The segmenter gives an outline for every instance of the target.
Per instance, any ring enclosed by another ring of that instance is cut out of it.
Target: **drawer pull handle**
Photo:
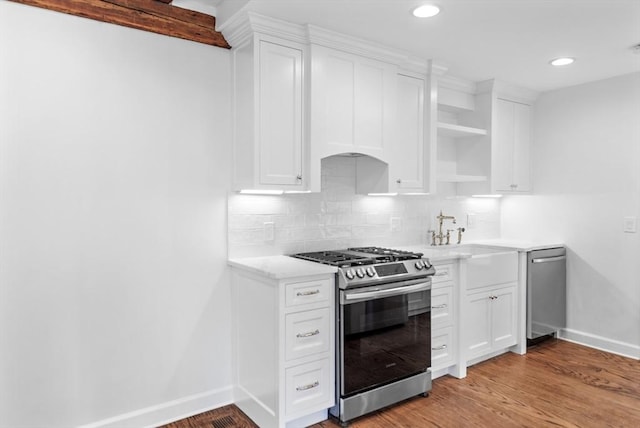
[[[319,334],[320,333],[318,329],[317,329],[314,331],[303,333],[299,333],[295,336],[298,338],[304,338],[314,336]]]
[[[296,390],[299,391],[303,391],[311,389],[316,387],[319,386],[319,381],[314,381],[313,383],[301,386],[296,387]]]
[[[447,349],[447,345],[445,344],[443,344],[443,345],[435,347],[432,347],[432,351],[433,349],[434,351]]]
[[[446,304],[439,304],[441,305],[437,305],[431,306],[431,309],[444,309],[448,307],[448,305]]]
[[[315,295],[320,293],[320,290],[318,289],[314,290],[301,292],[297,292],[296,295],[296,296],[300,297],[307,296]]]

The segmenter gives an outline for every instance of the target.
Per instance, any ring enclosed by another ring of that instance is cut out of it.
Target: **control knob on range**
[[[366,270],[366,274],[370,277],[374,277],[375,275],[375,271],[372,267],[368,267]]]
[[[347,279],[352,280],[355,278],[354,271],[351,269],[350,269],[345,272],[345,277],[346,275]]]
[[[415,267],[419,270],[423,269],[425,266],[424,262],[421,260],[419,260],[415,262]]]
[[[361,268],[357,268],[356,271],[356,275],[360,278],[364,278],[365,274],[364,270]]]

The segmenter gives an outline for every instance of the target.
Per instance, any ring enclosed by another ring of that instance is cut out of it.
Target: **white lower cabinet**
[[[467,361],[507,348],[516,344],[517,340],[517,325],[516,312],[517,308],[516,297],[516,285],[474,293],[467,296],[467,310],[464,317],[468,320],[465,328],[466,340]]]
[[[280,428],[305,426],[327,419],[327,409],[333,406],[335,401],[335,342],[334,275],[322,275],[282,280],[277,280],[239,269],[233,269],[234,356],[236,364],[234,376],[234,392],[235,404],[262,428],[275,427]]]
[[[431,343],[432,349],[431,353],[432,369],[440,370],[456,364],[456,357],[457,353],[455,348],[453,326],[441,328],[432,330],[432,339]]]
[[[436,272],[432,279],[431,306],[431,325],[432,329],[431,346],[431,359],[432,379],[447,374],[457,377],[464,377],[464,368],[459,364],[458,351],[459,325],[458,318],[459,298],[458,263],[449,261],[441,263],[434,263]]]
[[[328,396],[332,396],[335,392],[331,383],[330,385],[331,377],[329,359],[322,359],[311,363],[304,364],[286,369],[285,380],[286,389],[285,394],[286,403],[285,410],[287,415],[302,415],[308,411],[313,412],[319,406],[323,406],[326,401]]]
[[[328,352],[330,345],[329,341],[331,337],[330,332],[331,319],[329,307],[315,310],[291,313],[286,315],[285,320],[285,350],[286,360],[288,361],[322,352]]]

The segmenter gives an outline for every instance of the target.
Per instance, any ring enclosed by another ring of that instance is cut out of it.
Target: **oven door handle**
[[[412,293],[427,290],[431,288],[431,284],[430,281],[420,280],[411,285],[404,285],[388,289],[385,289],[367,292],[352,292],[346,291],[343,296],[344,301],[342,303],[346,304],[355,303],[351,301],[371,300],[379,298]]]

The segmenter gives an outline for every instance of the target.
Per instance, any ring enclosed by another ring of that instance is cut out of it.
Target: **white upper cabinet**
[[[261,40],[259,47],[259,84],[258,131],[256,136],[260,150],[259,162],[260,184],[268,184],[294,186],[302,185],[303,175],[302,169],[303,137],[303,62],[304,49],[286,46]]]
[[[397,79],[397,100],[396,131],[393,140],[393,160],[390,166],[391,170],[390,175],[395,188],[399,192],[428,192],[428,186],[425,180],[426,165],[425,142],[425,78],[417,76],[398,74]]]
[[[493,185],[495,190],[499,192],[527,192],[531,190],[530,169],[531,110],[530,105],[497,98],[495,112],[495,122],[493,142],[495,165],[493,172]]]
[[[233,70],[234,168],[234,190],[250,189],[305,190],[310,186],[307,167],[306,108],[307,104],[306,65],[308,47],[298,35],[301,31],[293,25],[289,38],[275,37],[269,34],[270,29],[279,28],[281,23],[253,15],[248,15],[227,33],[234,46],[232,52]]]
[[[235,104],[234,181],[236,189],[267,189],[271,188],[300,190],[305,188],[305,174],[303,161],[304,149],[304,102],[305,98],[304,73],[305,47],[294,43],[260,37],[256,37],[252,42],[234,51],[235,83]]]
[[[312,95],[311,118],[311,133],[312,143],[321,158],[332,155],[352,152],[366,154],[385,161],[387,156],[389,143],[393,135],[393,128],[396,86],[396,67],[389,63],[346,52],[313,44],[311,49],[312,73],[311,79]]]
[[[443,95],[446,100],[460,101],[460,106],[452,106],[439,102],[438,117],[438,181],[456,183],[453,192],[460,195],[518,193],[531,191],[530,167],[530,147],[531,143],[532,111],[531,106],[537,95],[535,92],[490,80],[469,87],[471,91],[467,97],[452,97],[445,91]]]

